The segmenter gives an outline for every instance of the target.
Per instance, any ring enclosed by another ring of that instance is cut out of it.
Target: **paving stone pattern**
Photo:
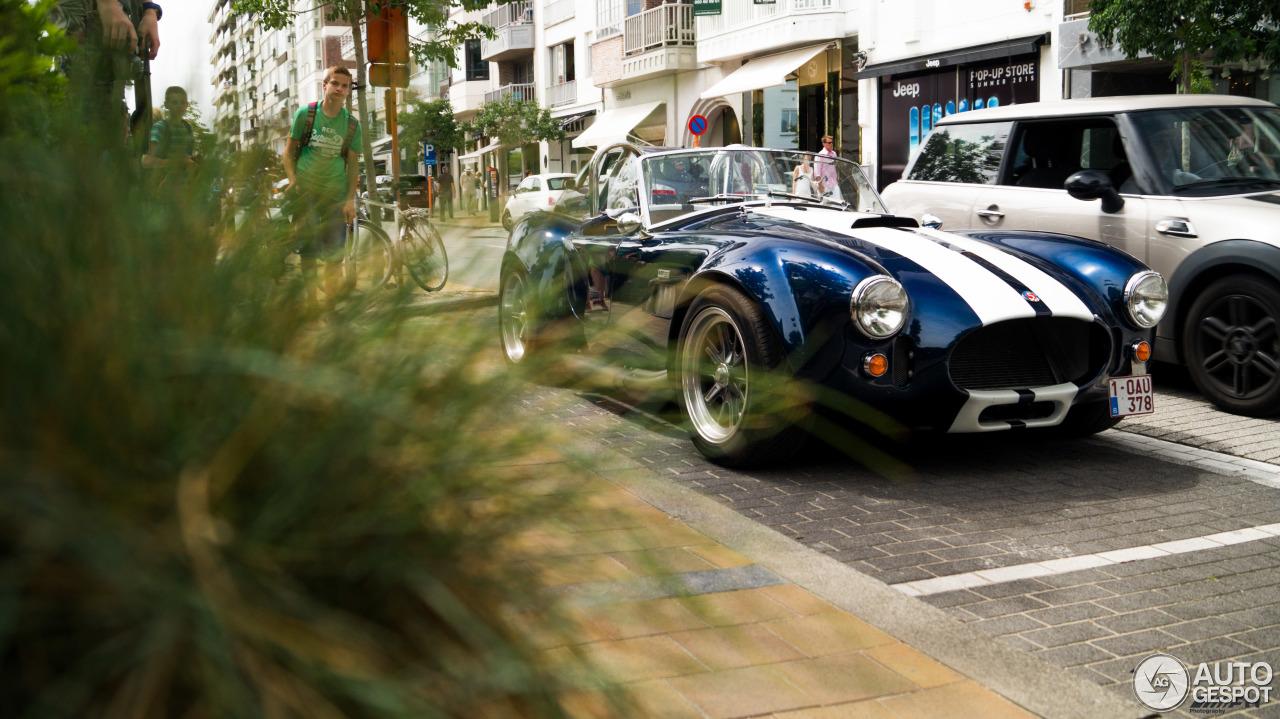
[[[1280,493],[1252,482],[1151,459],[1088,441],[1055,441],[1003,435],[960,438],[939,437],[906,450],[911,473],[891,481],[830,450],[818,449],[782,468],[734,472],[708,462],[693,448],[683,430],[615,399],[541,386],[528,393],[527,406],[784,534],[889,584],[1183,539],[1280,521]],[[921,597],[994,636],[1082,676],[1127,694],[1133,668],[1151,651],[1166,650],[1189,664],[1227,660],[1280,662],[1280,538]],[[1275,717],[1280,700],[1258,709],[1232,712],[1230,716]]]

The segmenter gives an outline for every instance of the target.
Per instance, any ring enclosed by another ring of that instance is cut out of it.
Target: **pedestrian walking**
[[[326,298],[332,303],[341,288],[341,261],[346,240],[346,227],[356,216],[354,200],[358,184],[356,159],[349,150],[361,144],[361,129],[358,121],[350,116],[345,106],[352,82],[351,71],[342,66],[332,66],[326,73],[323,86],[323,101],[299,108],[293,120],[283,159],[289,182],[291,210],[308,295],[314,304],[316,296],[316,261],[323,261]]]
[[[49,13],[49,19],[80,45],[79,49],[58,58],[58,66],[68,79],[69,95],[76,101],[74,106],[87,128],[104,132],[106,138],[114,144],[130,130],[129,113],[124,101],[125,86],[132,82],[137,87],[142,87],[144,59],[155,60],[160,46],[158,24],[163,11],[158,3],[138,0],[57,0]],[[147,81],[145,106],[149,112],[149,77]]]
[[[814,179],[819,183],[822,193],[830,193],[837,199],[841,199],[835,164],[832,160],[822,160],[823,156],[833,158],[838,157],[834,149],[834,137],[825,134],[821,139],[823,149],[817,153],[819,157],[815,162],[814,173]]]
[[[459,178],[458,184],[459,190],[459,196],[462,212],[468,216],[474,213],[473,203],[474,199],[473,186],[473,177],[469,168],[464,168]]]
[[[447,165],[442,167],[439,179],[440,211],[440,219],[454,219],[453,204],[456,193],[455,184],[449,168]]]

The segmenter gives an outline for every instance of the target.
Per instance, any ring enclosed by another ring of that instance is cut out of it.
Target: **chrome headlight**
[[[1127,282],[1124,292],[1125,306],[1131,320],[1140,327],[1149,328],[1156,326],[1163,317],[1167,307],[1169,295],[1167,286],[1161,275],[1153,271],[1145,271],[1134,275]]]
[[[873,339],[882,339],[893,335],[899,331],[904,323],[910,307],[910,302],[906,291],[898,281],[883,275],[877,275],[865,279],[858,283],[852,294],[850,307],[851,315],[857,326],[864,334]]]

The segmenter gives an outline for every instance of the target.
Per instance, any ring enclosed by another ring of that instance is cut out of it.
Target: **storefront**
[[[700,95],[702,99],[722,97],[745,97],[742,135],[754,146],[782,149],[820,150],[822,135],[840,135],[840,41],[830,41],[821,44],[751,59]]]
[[[867,67],[857,74],[857,79],[878,79],[877,139],[878,143],[877,185],[880,189],[899,178],[908,162],[936,121],[948,115],[975,109],[1038,101],[1040,97],[1040,46],[1048,42],[1048,34],[1035,36]]]

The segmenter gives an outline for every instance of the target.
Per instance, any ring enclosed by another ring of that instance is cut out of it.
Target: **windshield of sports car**
[[[1144,139],[1161,175],[1174,194],[1188,196],[1206,196],[1280,189],[1280,110],[1264,107],[1203,107],[1161,110],[1133,113],[1132,118]]]
[[[641,181],[650,224],[657,224],[691,213],[728,203],[766,199],[779,202],[809,202],[851,211],[877,213],[888,212],[856,164],[842,159],[812,153],[754,148],[738,149],[717,148],[660,154],[638,158]]]

